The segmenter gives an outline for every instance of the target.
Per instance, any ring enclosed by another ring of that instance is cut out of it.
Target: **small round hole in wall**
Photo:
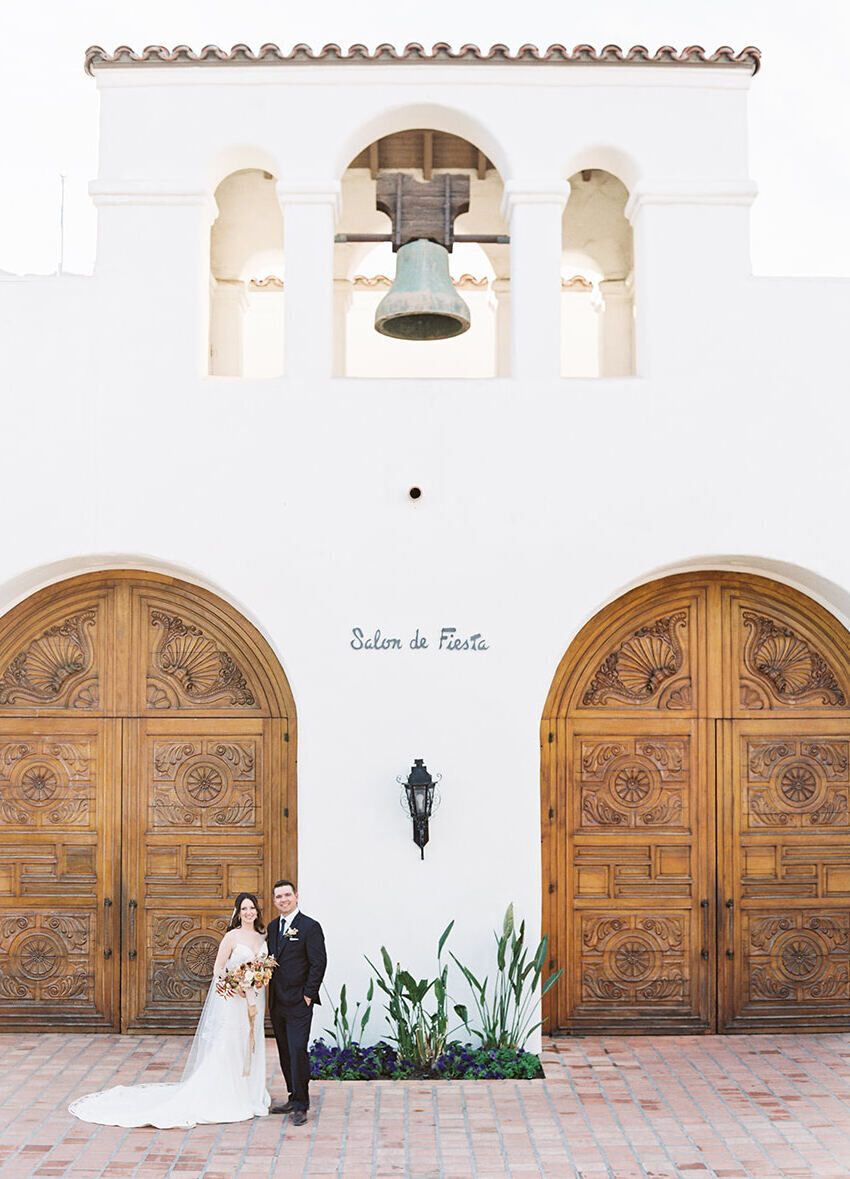
[[[419,499],[422,495],[422,490],[417,486],[415,486],[410,488],[408,493],[410,498],[413,500]]]

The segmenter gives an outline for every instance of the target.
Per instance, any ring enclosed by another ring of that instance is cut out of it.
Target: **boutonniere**
[[[284,931],[284,938],[291,939],[297,937],[299,932],[297,928],[293,926],[291,926]]]

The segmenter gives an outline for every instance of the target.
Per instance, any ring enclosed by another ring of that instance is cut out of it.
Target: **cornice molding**
[[[642,207],[650,205],[702,205],[751,206],[758,192],[758,188],[754,181],[708,182],[702,185],[676,181],[642,184],[638,184],[628,198],[624,212],[627,219],[632,223]]]
[[[545,180],[541,181],[509,180],[504,186],[500,212],[504,222],[509,223],[514,208],[519,205],[556,205],[563,209],[566,205],[570,192],[570,183],[565,180]]]
[[[337,218],[341,211],[341,183],[335,180],[323,181],[284,181],[277,181],[276,188],[277,196],[281,205],[331,205]]]
[[[419,43],[410,43],[400,50],[389,44],[381,44],[371,51],[363,44],[354,44],[346,51],[331,42],[317,52],[302,42],[287,52],[274,43],[263,44],[257,52],[244,44],[234,45],[228,52],[215,45],[207,45],[197,52],[187,45],[179,45],[170,50],[161,45],[151,45],[138,52],[127,46],[119,46],[110,54],[99,46],[90,46],[85,53],[85,71],[91,75],[98,69],[132,66],[258,65],[303,64],[440,64],[459,63],[483,65],[494,64],[537,64],[546,66],[595,65],[605,66],[710,67],[745,69],[754,75],[760,69],[761,53],[755,46],[748,46],[738,52],[724,45],[709,54],[701,46],[693,45],[680,51],[670,46],[661,46],[652,55],[645,46],[637,45],[626,50],[616,45],[607,45],[598,51],[591,45],[579,45],[570,50],[558,43],[544,50],[527,43],[513,53],[505,44],[495,44],[485,51],[473,44],[466,44],[456,51],[448,43],[439,42],[428,51]]]
[[[217,209],[213,196],[205,190],[187,188],[178,184],[145,180],[91,180],[88,186],[89,195],[96,207],[111,206],[194,206],[205,210],[211,220],[217,215]]]

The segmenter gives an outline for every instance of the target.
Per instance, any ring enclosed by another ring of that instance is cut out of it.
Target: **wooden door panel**
[[[32,1026],[33,1019],[42,1027],[73,1027],[82,1030],[117,1030],[118,994],[116,906],[120,847],[120,720],[48,717],[40,720],[0,719],[0,810],[5,842],[0,881],[0,1027]]]
[[[846,632],[814,602],[806,601],[802,611],[800,595],[774,584],[772,591],[755,592],[747,586],[728,586],[722,593],[723,630],[725,639],[724,716],[744,718],[755,715],[823,717],[841,715],[850,717],[850,678],[846,657],[838,654],[842,639],[846,646]]]
[[[725,820],[723,832],[724,890],[724,1008],[721,1021],[728,1030],[760,1030],[847,1025],[850,1020],[850,830],[850,733],[847,722],[806,721],[724,722],[722,772]]]
[[[173,713],[200,716],[223,715],[246,716],[268,714],[268,687],[255,665],[256,653],[245,649],[228,619],[221,616],[208,601],[199,602],[170,588],[167,593],[150,586],[131,589],[129,606],[134,640],[132,648],[130,706],[133,715]]]
[[[711,759],[703,738],[704,721],[678,719],[659,722],[636,717],[630,721],[584,721],[566,725],[565,807],[568,813],[568,886],[564,899],[567,934],[563,957],[570,967],[558,1023],[573,1030],[700,1030],[711,1026],[711,979],[706,958],[706,911],[700,902],[711,894],[710,836],[712,825],[705,803],[705,784],[711,773]]]
[[[198,720],[184,718],[127,722],[134,735],[127,749],[127,776],[136,786],[127,802],[128,829],[133,833],[130,845],[126,922],[134,921],[133,939],[127,943],[124,1019],[127,1029],[189,1030],[194,1026],[208,987],[217,945],[224,931],[235,894],[244,890],[263,896],[269,851],[280,829],[271,804],[271,785],[280,771],[273,761],[273,722],[268,720]]]
[[[94,590],[87,587],[60,599],[35,604],[31,601],[23,602],[5,618],[0,636],[0,715],[30,717],[37,711],[41,715],[63,712],[92,715],[110,715],[114,714],[113,637],[115,603],[112,587],[104,586]]]

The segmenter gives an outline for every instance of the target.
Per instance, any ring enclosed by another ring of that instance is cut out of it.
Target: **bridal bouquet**
[[[226,973],[215,983],[218,994],[226,998],[239,995],[247,998],[251,991],[261,990],[268,985],[273,971],[277,964],[274,957],[266,953],[262,953]]]
[[[249,1076],[256,1047],[255,1026],[257,1008],[254,999],[255,993],[266,987],[277,964],[274,957],[266,953],[262,953],[226,973],[216,981],[216,992],[226,999],[235,995],[240,995],[246,998],[249,1029],[245,1060],[243,1070],[243,1076]]]

